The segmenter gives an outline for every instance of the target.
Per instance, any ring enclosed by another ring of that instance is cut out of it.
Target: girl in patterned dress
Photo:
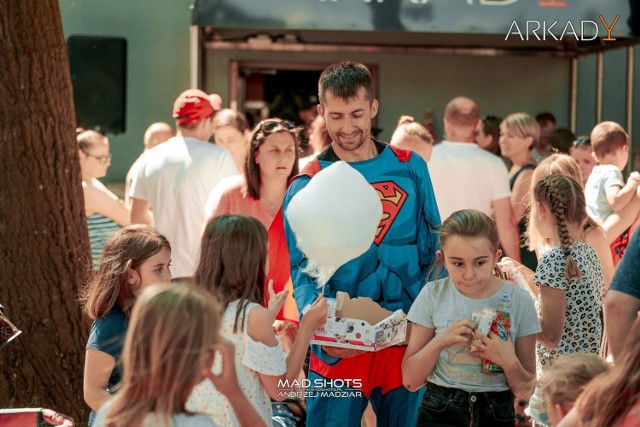
[[[551,243],[553,247],[541,256],[533,281],[539,290],[539,298],[536,304],[542,330],[537,336],[536,353],[537,370],[538,378],[560,355],[575,353],[598,353],[602,331],[602,325],[599,314],[603,296],[604,282],[602,270],[596,252],[582,240],[584,225],[587,219],[585,198],[581,186],[573,179],[563,175],[551,175],[539,181],[533,189],[532,217],[534,222],[531,226],[536,227],[541,236]],[[537,423],[547,424],[546,413],[538,413],[535,408],[544,407],[536,391],[532,399],[530,410]]]
[[[217,296],[223,308],[221,335],[235,344],[235,360],[239,382],[244,393],[266,423],[271,425],[271,399],[284,401],[291,391],[284,383],[291,384],[299,375],[314,331],[325,324],[327,315],[327,302],[321,295],[305,312],[290,353],[286,356],[273,328],[275,318],[285,301],[288,291],[283,291],[270,297],[268,309],[262,306],[268,243],[267,231],[260,221],[252,217],[237,215],[224,215],[209,219],[203,234],[198,265],[194,277],[194,282]],[[188,402],[188,409],[208,414],[219,426],[240,426],[238,418],[227,398],[211,383],[203,382],[194,388]]]

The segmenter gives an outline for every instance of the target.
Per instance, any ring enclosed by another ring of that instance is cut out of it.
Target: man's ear
[[[324,108],[322,104],[318,104],[316,108],[317,108],[318,115],[325,117],[324,116]]]
[[[379,103],[377,99],[374,99],[371,104],[371,118],[374,118],[377,114],[379,106]]]

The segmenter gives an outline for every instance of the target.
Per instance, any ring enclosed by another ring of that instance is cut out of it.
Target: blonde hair
[[[570,410],[586,386],[592,379],[608,370],[608,366],[597,354],[583,353],[577,353],[560,356],[544,373],[538,384],[545,404],[547,401],[555,405],[561,405],[566,411]],[[540,408],[546,412],[546,407]]]
[[[163,418],[166,426],[171,425],[171,418],[174,414],[187,412],[185,405],[192,388],[202,380],[203,371],[206,367],[204,361],[210,346],[217,342],[220,323],[219,305],[213,296],[204,290],[188,285],[172,285],[163,284],[150,286],[142,291],[133,311],[127,333],[122,355],[123,377],[120,390],[113,399],[106,413],[105,427],[131,426],[141,423],[150,412]]]
[[[520,112],[511,114],[504,118],[500,125],[501,130],[505,130],[522,138],[532,137],[532,145],[530,149],[539,141],[540,135],[540,128],[535,118],[526,113]]]
[[[128,282],[129,270],[138,268],[147,259],[156,254],[163,248],[171,249],[169,242],[166,238],[151,226],[138,224],[126,227],[113,233],[105,244],[98,271],[93,276],[80,295],[80,302],[88,316],[94,320],[104,316],[110,312],[116,303],[120,305],[125,316],[129,318],[135,299],[135,294]]]
[[[597,157],[601,158],[608,154],[628,145],[628,136],[622,126],[615,122],[611,121],[605,121],[607,122],[602,122],[595,126],[591,133],[591,144],[593,151]]]
[[[263,304],[268,239],[267,232],[262,223],[253,217],[238,215],[224,215],[209,219],[201,240],[200,257],[194,275],[194,281],[218,297],[224,311],[232,301],[239,300],[235,317],[233,332],[236,333],[239,322],[242,331],[246,312],[246,301]]]
[[[536,203],[543,203],[548,207],[555,220],[556,229],[560,238],[560,243],[566,259],[565,277],[568,279],[581,278],[581,273],[574,258],[570,252],[570,246],[573,242],[568,233],[567,224],[583,224],[587,219],[585,198],[581,185],[572,178],[562,175],[555,174],[542,179],[535,184],[533,191],[533,198],[535,202],[531,206],[532,217],[537,217]]]
[[[530,208],[535,202],[533,194],[533,189],[540,180],[551,175],[563,175],[571,178],[582,186],[582,175],[579,167],[576,161],[570,155],[555,153],[542,160],[534,170],[531,179],[531,190],[529,194],[529,214],[528,214],[526,238],[530,250],[535,250],[546,244],[545,240],[540,234],[535,224],[537,213],[535,210],[531,210]],[[589,228],[600,229],[600,226],[591,218],[587,216],[587,221],[584,227],[585,232]]]
[[[636,318],[626,340],[621,356],[616,358],[615,365],[610,372],[595,379],[588,385],[576,403],[581,424],[580,425],[586,427],[616,426],[640,397],[640,352],[637,344],[640,339],[640,318]]]

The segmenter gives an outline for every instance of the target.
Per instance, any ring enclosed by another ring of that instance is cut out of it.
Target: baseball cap
[[[213,115],[215,111],[209,100],[208,95],[204,92],[198,89],[190,89],[181,93],[175,101],[173,107],[173,116],[179,125],[185,125],[198,122]]]

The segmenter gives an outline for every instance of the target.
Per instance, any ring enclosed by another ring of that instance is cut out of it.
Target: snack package
[[[472,318],[477,324],[477,329],[481,334],[486,335],[489,333],[491,326],[495,319],[497,314],[496,310],[490,307],[486,307],[481,311],[474,311],[472,314]],[[472,342],[471,347],[471,351],[475,351],[477,349]]]
[[[496,316],[494,321],[492,322],[490,331],[499,336],[501,340],[506,341],[508,337],[508,332],[511,325],[511,318],[510,314],[511,310],[511,303],[508,294],[503,294],[502,298],[498,305],[498,309],[496,311]],[[482,368],[484,372],[491,373],[502,373],[503,371],[501,367],[491,362],[487,359],[484,359],[482,363]]]

